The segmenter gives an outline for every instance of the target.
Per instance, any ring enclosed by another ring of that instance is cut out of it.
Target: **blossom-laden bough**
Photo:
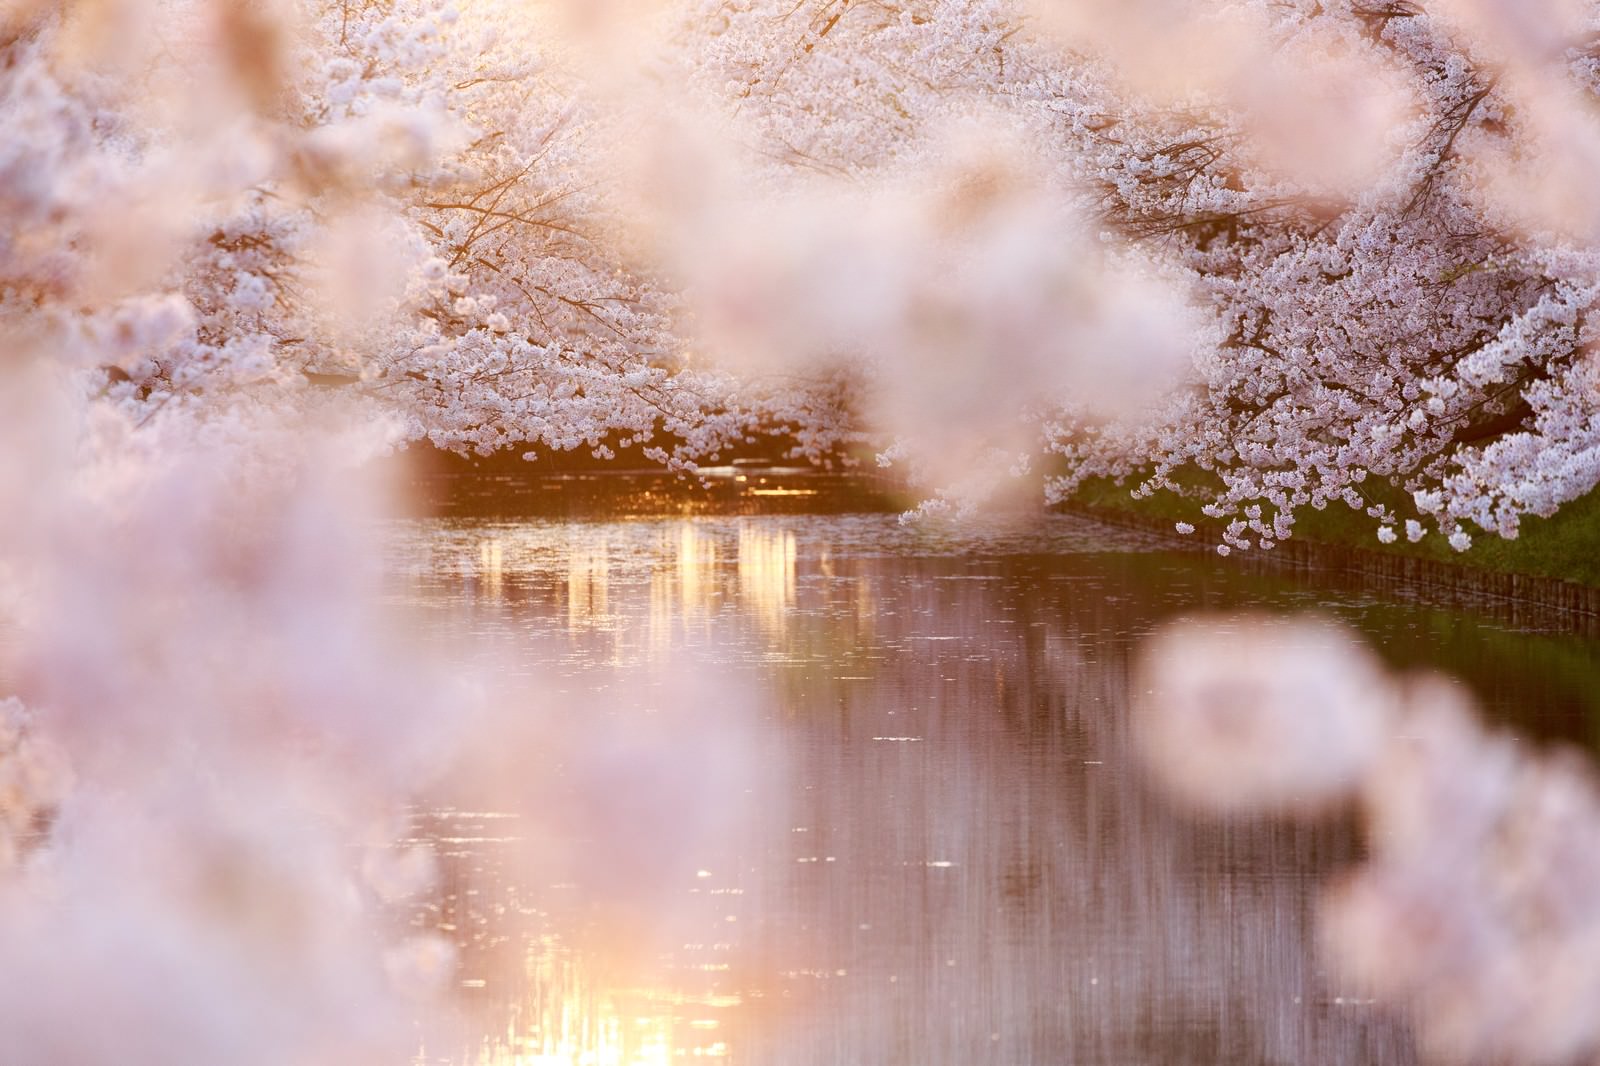
[[[1139,251],[1178,279],[1169,301],[1203,309],[1217,335],[1202,338],[1184,384],[1132,413],[1102,410],[1074,388],[1040,389],[1033,404],[1002,408],[1051,454],[1049,496],[1066,500],[1090,477],[1130,482],[1137,497],[1165,489],[1189,497],[1223,528],[1224,548],[1270,547],[1291,533],[1298,513],[1336,503],[1368,513],[1382,540],[1420,539],[1431,526],[1462,549],[1476,530],[1514,538],[1524,515],[1547,516],[1597,483],[1591,311],[1597,292],[1591,164],[1600,139],[1595,112],[1594,4],[1448,0],[1424,3],[1095,2],[815,3],[702,4],[687,46],[708,93],[725,98],[744,139],[788,170],[857,184],[915,158],[930,125],[977,106],[1001,111],[1050,162],[1057,201],[1074,205],[1111,248]],[[967,350],[1000,380],[1031,369],[1014,345]],[[1141,348],[1123,343],[1108,354],[1136,361]],[[898,364],[882,388],[894,391],[907,374]],[[1061,306],[1062,319],[1098,312]]]
[[[840,0],[574,4],[98,0],[61,7],[18,2],[5,12],[3,195],[13,232],[0,257],[0,294],[19,345],[71,357],[131,419],[248,424],[263,411],[351,404],[398,442],[421,440],[455,451],[633,447],[680,470],[774,433],[812,459],[840,459],[864,441],[910,462],[927,489],[970,499],[1043,462],[1050,499],[1066,499],[1090,477],[1191,496],[1223,529],[1224,547],[1272,547],[1305,509],[1341,504],[1367,512],[1385,542],[1437,530],[1459,548],[1478,530],[1515,537],[1523,515],[1550,515],[1600,480],[1589,312],[1598,291],[1591,165],[1599,150],[1592,4],[1445,0],[1424,4],[993,0],[863,5]]]

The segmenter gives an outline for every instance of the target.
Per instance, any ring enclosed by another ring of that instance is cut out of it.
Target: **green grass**
[[[1297,514],[1293,536],[1298,540],[1364,548],[1383,553],[1448,561],[1492,571],[1548,576],[1600,587],[1600,489],[1566,505],[1553,518],[1524,518],[1518,539],[1508,540],[1476,531],[1473,546],[1466,552],[1455,552],[1435,530],[1414,545],[1405,541],[1403,531],[1395,544],[1384,545],[1376,538],[1377,523],[1368,516],[1335,502],[1320,512],[1306,508]],[[1076,502],[1093,507],[1118,510],[1173,522],[1184,521],[1203,527],[1219,525],[1200,513],[1201,502],[1164,491],[1142,501],[1131,498],[1128,487],[1101,480],[1084,484],[1074,498]]]

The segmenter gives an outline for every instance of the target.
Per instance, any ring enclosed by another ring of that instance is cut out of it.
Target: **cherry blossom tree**
[[[1584,177],[1599,148],[1589,6],[1448,0],[1427,4],[993,0],[865,5],[832,0],[523,6],[434,2],[134,5],[102,7],[18,7],[8,16],[5,197],[16,223],[2,265],[8,319],[34,343],[99,371],[102,396],[137,420],[183,418],[216,428],[272,410],[347,406],[389,426],[391,442],[422,440],[456,451],[635,447],[679,467],[778,432],[814,459],[872,439],[887,456],[905,456],[928,491],[973,496],[1044,460],[1051,500],[1098,476],[1195,498],[1233,547],[1270,546],[1291,533],[1298,513],[1336,503],[1368,512],[1386,542],[1436,529],[1461,548],[1476,530],[1514,537],[1524,514],[1549,515],[1597,482],[1588,309],[1595,296],[1595,203]],[[627,58],[597,74],[608,47]]]
[[[1211,314],[1219,333],[1199,347],[1186,382],[1155,403],[1113,416],[1064,389],[1011,416],[1034,423],[1054,461],[1050,498],[1066,499],[1091,476],[1130,482],[1137,496],[1165,488],[1196,499],[1234,547],[1269,546],[1291,533],[1298,512],[1339,502],[1370,514],[1386,542],[1436,526],[1459,549],[1470,544],[1469,526],[1510,538],[1524,514],[1548,515],[1595,485],[1593,375],[1586,313],[1595,295],[1594,198],[1579,177],[1594,146],[1592,5],[1441,3],[1067,3],[845,4],[705,4],[695,9],[691,45],[700,82],[724,100],[745,139],[789,170],[855,182],[914,157],[930,123],[978,104],[1003,110],[1045,151],[1059,202],[1074,204],[1108,243],[1157,259],[1182,280],[1176,295]],[[1001,377],[1017,371],[1011,348],[969,351]]]

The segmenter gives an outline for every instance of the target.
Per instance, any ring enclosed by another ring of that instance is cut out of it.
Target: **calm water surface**
[[[1396,665],[1463,676],[1496,719],[1537,738],[1592,745],[1600,655],[1592,642],[1557,633],[1523,633],[1470,616],[1243,573],[1143,536],[1060,515],[982,538],[908,531],[891,516],[843,514],[574,521],[441,519],[397,525],[391,562],[398,591],[460,655],[497,655],[508,688],[478,742],[505,755],[472,779],[447,781],[416,810],[414,834],[442,854],[446,878],[409,920],[453,936],[463,949],[457,994],[471,1023],[455,1041],[426,1048],[419,1062],[656,1065],[696,1061],[774,1066],[1022,1066],[1026,1064],[1407,1063],[1415,1060],[1405,1019],[1357,995],[1320,970],[1311,918],[1318,891],[1359,855],[1348,823],[1218,825],[1184,816],[1151,791],[1127,755],[1129,661],[1146,634],[1171,616],[1212,608],[1314,609],[1350,622]]]

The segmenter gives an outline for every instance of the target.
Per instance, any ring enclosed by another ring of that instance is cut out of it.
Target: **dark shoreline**
[[[1393,598],[1422,601],[1436,606],[1468,609],[1520,627],[1563,630],[1586,636],[1600,636],[1600,587],[1544,576],[1489,570],[1469,565],[1292,537],[1269,550],[1234,551],[1219,563],[1256,572],[1332,579]],[[1063,504],[1054,509],[1107,524],[1165,537],[1176,550],[1213,554],[1222,541],[1219,530],[1203,527],[1190,534],[1178,534],[1171,520],[1085,504]]]

